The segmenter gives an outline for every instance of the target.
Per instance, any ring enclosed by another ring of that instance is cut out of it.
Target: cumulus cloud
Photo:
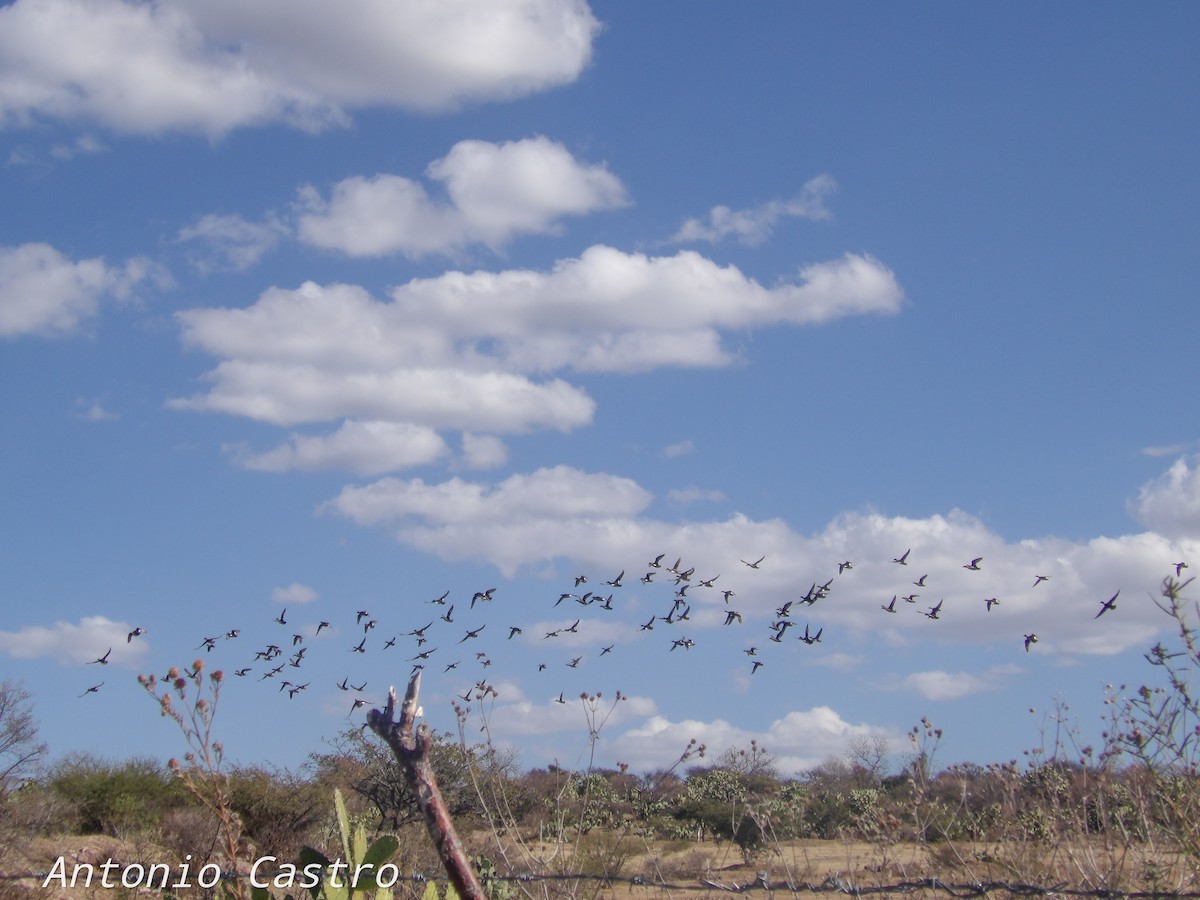
[[[506,464],[508,455],[504,442],[494,435],[478,435],[465,431],[462,435],[462,451],[457,463],[459,468],[474,470],[497,468]]]
[[[731,237],[746,245],[758,245],[770,237],[777,222],[782,218],[795,217],[817,220],[830,217],[824,199],[836,189],[835,181],[826,173],[809,181],[795,197],[788,200],[775,200],[747,209],[737,210],[721,205],[712,208],[704,219],[688,218],[667,243],[717,242]]]
[[[130,260],[123,266],[111,267],[100,258],[72,261],[50,245],[42,243],[29,243],[17,246],[0,247],[0,338],[24,335],[61,336],[73,333],[86,321],[97,315],[102,300],[106,298],[127,299],[137,283],[154,273],[154,267],[143,259]]]
[[[88,616],[75,623],[56,621],[53,626],[27,626],[15,631],[0,631],[0,651],[20,659],[52,658],[64,665],[88,664],[110,652],[108,664],[133,664],[148,652],[145,640],[128,641],[127,637],[134,627],[123,621],[115,621],[102,616]]]
[[[603,166],[580,164],[561,144],[539,137],[500,144],[468,139],[455,145],[447,156],[431,164],[425,173],[444,187],[448,200],[433,199],[419,183],[398,175],[380,174],[370,178],[352,177],[335,184],[328,202],[311,186],[301,190],[298,235],[304,242],[356,256],[374,256],[397,253],[416,258],[431,254],[454,254],[474,242],[498,250],[518,235],[558,233],[562,217],[624,206],[628,201],[622,183]]]
[[[1155,531],[1171,537],[1200,539],[1200,470],[1195,466],[1200,457],[1180,457],[1172,465],[1167,472],[1143,486],[1137,498],[1129,503],[1129,510],[1136,520]]]
[[[561,261],[549,271],[454,272],[397,286],[383,302],[359,286],[303,284],[296,290],[270,289],[248,308],[198,308],[178,314],[185,344],[219,357],[205,392],[168,401],[172,408],[227,413],[285,426],[347,420],[405,424],[409,436],[424,428],[496,435],[548,429],[567,431],[591,423],[595,405],[584,390],[553,374],[559,372],[642,372],[665,366],[712,366],[728,364],[733,356],[722,347],[722,331],[785,324],[814,324],[844,315],[896,312],[903,296],[890,271],[869,257],[852,256],[804,268],[796,282],[765,288],[732,267],[721,267],[692,251],[661,259],[595,246],[578,258]],[[244,458],[263,468],[320,467],[354,459],[353,472],[379,464],[356,461],[379,458],[373,446],[351,453],[346,433],[327,438],[295,439],[276,452]],[[463,467],[485,467],[502,460],[501,444],[464,441]],[[355,436],[378,447],[379,436],[358,428]]]
[[[0,126],[25,125],[44,119],[94,122],[119,131],[145,134],[177,129],[219,136],[237,127],[278,121],[311,130],[346,121],[353,108],[377,105],[433,111],[451,109],[467,101],[505,100],[571,82],[588,62],[599,25],[583,0],[463,0],[433,4],[381,4],[365,0],[348,0],[335,10],[316,0],[265,0],[250,4],[226,0],[189,5],[178,0],[18,0],[0,9]]]
[[[272,590],[272,600],[276,603],[287,605],[303,605],[314,601],[319,598],[318,592],[313,588],[304,584],[295,582],[285,587],[278,587]]]
[[[333,434],[313,436],[293,433],[286,443],[264,453],[254,454],[242,447],[232,448],[237,463],[248,469],[268,472],[307,471],[338,469],[361,475],[371,475],[433,463],[450,453],[445,441],[432,429],[403,422],[357,421],[346,420]]]
[[[736,726],[722,719],[672,721],[661,715],[654,715],[613,738],[616,753],[636,771],[648,771],[672,765],[688,747],[691,740],[706,747],[706,760],[714,759],[730,748],[748,748],[752,739],[768,750],[781,774],[792,775],[812,768],[831,757],[844,757],[850,742],[857,738],[890,736],[883,730],[866,723],[852,724],[828,706],[818,706],[807,710],[795,710],[772,722],[766,730],[756,731]]]
[[[722,629],[726,604],[721,590],[734,590],[735,606],[745,617],[766,617],[813,584],[829,583],[832,602],[819,603],[820,623],[846,633],[877,636],[886,641],[920,640],[970,645],[1001,639],[1020,651],[1025,633],[1034,631],[1060,654],[1108,655],[1146,644],[1161,626],[1153,617],[1126,615],[1117,629],[1109,616],[1094,618],[1102,602],[1123,589],[1121,604],[1145,602],[1175,561],[1200,555],[1197,541],[1177,541],[1151,532],[1078,541],[1051,537],[1010,541],[991,531],[980,519],[958,511],[916,519],[863,512],[842,515],[813,535],[800,534],[781,519],[756,521],[738,513],[718,521],[674,523],[645,515],[652,496],[632,480],[560,466],[509,477],[496,484],[455,478],[439,483],[391,478],[347,488],[320,508],[365,526],[387,528],[402,543],[448,560],[487,560],[508,576],[523,568],[563,559],[582,570],[635,572],[660,553],[695,571],[694,581],[720,576],[712,591],[697,587],[688,594],[695,629]],[[911,604],[898,600],[896,614],[886,615],[879,608],[898,596],[913,596]],[[932,674],[913,687],[928,692],[940,690]],[[937,622],[921,615],[940,600],[945,600]],[[978,572],[965,567],[975,557],[983,557]],[[909,550],[907,567],[891,561]],[[839,575],[838,564],[848,559],[854,566]],[[764,559],[753,571],[741,561]],[[1051,580],[1035,587],[1038,574]],[[924,588],[913,585],[924,574]],[[997,599],[990,611],[984,600]]]

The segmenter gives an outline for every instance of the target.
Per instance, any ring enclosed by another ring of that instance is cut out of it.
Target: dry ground
[[[546,870],[612,871],[618,860],[619,881],[569,879],[523,884],[511,896],[602,898],[621,899],[652,896],[719,896],[724,888],[737,890],[763,877],[772,884],[827,885],[866,888],[936,877],[947,883],[1007,882],[1011,884],[1064,885],[1080,889],[1196,891],[1200,886],[1144,847],[1107,846],[1102,842],[1070,848],[1022,845],[874,843],[848,840],[799,840],[782,843],[746,862],[738,848],[728,843],[677,841],[646,842],[632,837],[599,836],[584,857],[566,858],[571,848],[535,847],[534,852],[547,862]],[[103,836],[33,839],[23,848],[8,847],[1,870],[4,876],[49,871],[60,854],[65,858],[68,873],[76,861],[98,864],[110,858],[121,863],[181,863],[155,846]],[[0,900],[73,900],[151,896],[152,892],[100,888],[98,873],[91,889],[43,887],[38,879],[0,879]],[[399,899],[411,893],[400,884],[394,892]],[[307,898],[307,891],[294,890],[296,897]],[[509,859],[524,858],[513,849]],[[645,886],[630,883],[636,876]],[[195,890],[184,895],[202,896]]]

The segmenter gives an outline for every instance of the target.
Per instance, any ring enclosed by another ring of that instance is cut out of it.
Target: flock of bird
[[[498,588],[490,587],[456,601],[449,590],[417,606],[428,607],[428,621],[406,631],[385,631],[383,623],[366,609],[358,609],[343,625],[352,635],[342,648],[348,667],[357,656],[369,653],[399,653],[414,673],[429,667],[445,675],[455,671],[460,684],[475,681],[457,696],[466,703],[497,693],[484,675],[494,663],[486,641],[520,641],[537,652],[525,655],[536,674],[551,671],[551,665],[577,669],[588,654],[570,655],[578,647],[596,646],[595,659],[617,654],[617,640],[586,639],[593,622],[619,609],[619,595],[627,589],[625,569],[611,578],[594,584],[582,573],[547,606],[550,616],[569,614],[548,624],[495,622],[491,610]],[[856,569],[850,559],[837,563],[837,573],[823,582],[814,580],[807,590],[777,606],[754,630],[755,616],[738,600],[740,592],[751,593],[754,587],[729,578],[719,586],[720,574],[703,577],[681,556],[667,564],[668,554],[660,553],[647,562],[636,580],[643,587],[633,605],[640,609],[654,591],[669,590],[669,597],[646,619],[596,633],[651,638],[661,635],[667,653],[688,652],[698,645],[692,604],[699,601],[705,626],[751,630],[743,651],[752,676],[766,665],[769,647],[794,640],[809,647],[823,642],[824,626],[797,622],[796,617],[830,597],[836,582]],[[291,701],[314,685],[311,678],[303,680],[310,646],[328,655],[331,643],[342,637],[342,626],[327,620],[294,622],[285,606],[266,628],[272,633],[261,645],[243,653],[232,675],[264,683]],[[879,604],[883,613],[895,615],[910,607],[932,621],[942,620],[945,600],[924,604],[920,598],[931,589],[928,572],[910,580],[911,548],[890,559],[907,583]],[[347,716],[369,704],[364,694],[369,681],[359,675],[348,674],[324,687],[347,693]],[[232,628],[220,634],[203,636],[193,650],[207,654],[242,637],[242,628]],[[743,581],[771,564],[764,556],[739,559]],[[1100,602],[1093,619],[1116,611],[1120,589]],[[975,557],[961,564],[969,572],[984,572],[984,557]],[[999,597],[985,595],[979,600],[987,613],[1002,603]],[[1023,648],[1028,653],[1039,637],[1033,631],[1023,634]],[[108,666],[112,647],[87,665]],[[140,625],[127,633],[128,644],[148,633]],[[556,658],[553,647],[568,642],[573,650]],[[1034,574],[1032,589],[1050,581],[1049,575]],[[102,681],[85,689],[79,697],[95,694],[105,685]],[[1186,562],[1173,563],[1177,578],[1187,566]],[[563,690],[554,702],[566,703]],[[480,677],[466,674],[473,665]]]

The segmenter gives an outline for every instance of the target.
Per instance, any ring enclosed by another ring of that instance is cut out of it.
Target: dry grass
[[[671,894],[676,887],[711,896],[723,893],[718,886],[729,888],[749,885],[763,878],[772,884],[821,885],[832,880],[847,888],[865,888],[936,878],[947,883],[1005,882],[1044,885],[1067,884],[1080,889],[1195,891],[1197,886],[1186,884],[1183,869],[1170,858],[1138,847],[1122,858],[1119,870],[1108,865],[1115,862],[1101,842],[1068,847],[1040,847],[1034,844],[1009,845],[977,843],[879,843],[856,840],[797,840],[778,843],[748,866],[738,848],[730,842],[650,841],[629,837],[614,882],[587,880],[526,883],[513,896],[603,898],[619,899]],[[49,871],[59,856],[65,857],[68,872],[76,862],[98,865],[109,859],[125,864],[180,863],[178,851],[146,842],[104,836],[31,838],[25,846],[12,846],[6,858],[5,874]],[[85,898],[149,896],[153,892],[98,888],[98,874],[91,888],[42,888],[37,879],[0,881],[0,900],[81,900]],[[533,848],[550,857],[556,848],[550,844]],[[397,885],[397,897],[420,893]],[[179,893],[200,897],[200,890]],[[636,876],[645,886],[629,883]]]

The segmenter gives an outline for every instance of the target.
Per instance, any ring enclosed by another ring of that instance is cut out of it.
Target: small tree
[[[37,726],[33,716],[31,695],[16,681],[6,679],[0,683],[0,798],[4,797],[12,785],[33,772],[47,753],[47,744],[37,741]]]

